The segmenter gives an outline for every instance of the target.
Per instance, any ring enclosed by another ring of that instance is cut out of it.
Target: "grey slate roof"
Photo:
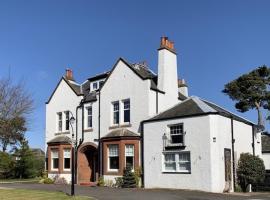
[[[58,136],[56,137],[51,140],[47,142],[47,144],[51,144],[58,143],[65,144],[69,144],[71,140],[69,137],[65,136]]]
[[[156,75],[151,71],[146,62],[138,62],[140,63],[136,63],[130,64],[131,68],[132,66],[136,72],[144,79],[152,79],[156,77]]]
[[[262,145],[262,153],[266,153],[266,152],[270,153],[270,135],[268,134],[263,134],[261,139]]]
[[[243,118],[228,111],[217,105],[212,103],[205,100],[203,100],[197,97],[189,97],[189,98],[169,109],[157,115],[156,116],[144,121],[153,121],[169,119],[176,118],[181,118],[195,116],[209,114],[218,114],[227,117],[229,117],[242,122],[253,125],[253,123]]]
[[[103,137],[101,138],[105,138],[120,137],[139,137],[139,135],[133,132],[128,129],[124,128],[118,128],[120,129],[116,129],[110,132],[106,135]]]

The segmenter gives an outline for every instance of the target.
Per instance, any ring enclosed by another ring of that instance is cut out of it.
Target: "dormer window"
[[[98,82],[94,82],[93,85],[93,90],[97,90],[98,88]]]
[[[101,88],[103,86],[104,82],[105,81],[100,81],[99,84],[99,88]]]

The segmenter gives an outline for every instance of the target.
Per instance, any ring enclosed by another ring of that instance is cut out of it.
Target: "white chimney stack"
[[[168,37],[161,37],[161,42],[160,47],[158,50],[158,89],[164,92],[165,92],[165,96],[164,103],[167,105],[163,107],[169,107],[174,105],[179,102],[178,101],[178,84],[177,63],[177,57],[173,42],[168,39]]]

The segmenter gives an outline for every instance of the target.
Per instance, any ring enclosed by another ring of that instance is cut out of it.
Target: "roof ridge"
[[[204,102],[198,97],[196,96],[192,96],[192,99],[202,111],[206,113],[211,112],[216,112],[218,111],[208,105]]]

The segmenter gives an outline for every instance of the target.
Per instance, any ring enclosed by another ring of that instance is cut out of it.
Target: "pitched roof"
[[[176,118],[180,118],[196,116],[202,115],[213,114],[218,114],[227,117],[232,118],[238,121],[253,125],[253,123],[235,114],[234,114],[215,104],[201,99],[197,97],[193,96],[188,98],[182,102],[167,110],[157,115],[156,116],[144,121],[154,121],[170,119]]]
[[[105,138],[120,137],[139,137],[139,135],[133,132],[128,129],[124,128],[118,128],[120,129],[116,129],[110,132],[106,135],[103,137],[101,138]]]
[[[65,136],[58,136],[56,137],[46,143],[49,144],[60,144],[58,143],[65,144],[70,144],[71,140],[69,137]]]
[[[261,138],[262,146],[262,153],[270,153],[270,135],[268,134],[263,134]]]
[[[108,77],[111,71],[107,71],[105,72],[104,72],[100,74],[98,74],[92,77],[88,78],[89,81],[93,81],[106,78]]]

